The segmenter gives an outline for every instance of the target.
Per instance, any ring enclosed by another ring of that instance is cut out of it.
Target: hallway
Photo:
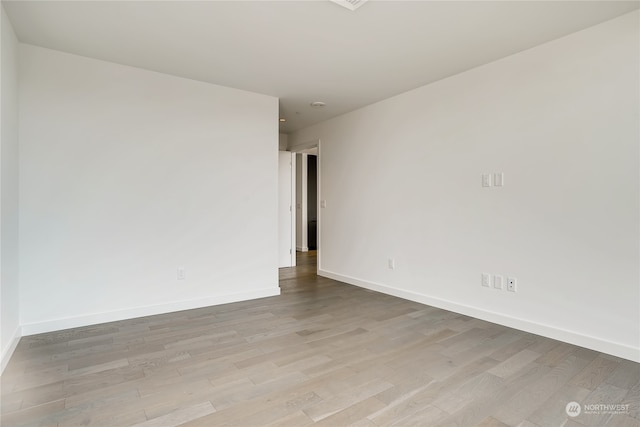
[[[335,286],[337,282],[331,279],[325,278],[317,275],[317,250],[305,252],[296,252],[296,267],[279,268],[279,283],[282,294],[295,292],[318,291],[329,286]]]

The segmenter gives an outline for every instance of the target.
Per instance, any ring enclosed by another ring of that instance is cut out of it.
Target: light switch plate
[[[504,173],[500,172],[498,173],[494,173],[493,176],[493,185],[497,187],[500,187],[504,185]]]
[[[503,277],[500,275],[495,275],[494,278],[494,288],[496,289],[500,289],[500,291],[503,287]]]
[[[491,174],[482,174],[482,187],[491,187]]]

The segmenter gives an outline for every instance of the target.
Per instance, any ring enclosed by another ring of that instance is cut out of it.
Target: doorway
[[[307,216],[308,220],[307,227],[307,246],[310,251],[317,250],[317,199],[318,195],[317,188],[317,155],[309,154],[307,157]]]
[[[313,255],[317,262],[314,269],[317,273],[321,268],[321,248],[322,234],[321,223],[322,209],[325,205],[325,201],[321,199],[321,169],[321,149],[320,140],[317,139],[300,144],[296,144],[287,148],[287,153],[291,154],[292,174],[291,178],[292,196],[292,224],[292,252],[293,258],[292,267],[297,264],[296,256],[310,251],[317,251]]]
[[[318,151],[316,147],[296,153],[296,250],[299,252],[306,252],[310,250],[317,250],[319,245],[318,226],[319,219],[318,204],[319,187],[318,170]]]

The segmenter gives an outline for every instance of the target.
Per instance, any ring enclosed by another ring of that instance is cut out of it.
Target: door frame
[[[320,138],[311,140],[289,147],[287,150],[294,153],[294,161],[296,157],[295,154],[301,154],[312,149],[317,148],[317,154],[316,152],[317,162],[317,227],[316,231],[317,235],[316,239],[317,247],[317,271],[321,270],[322,242],[322,215],[324,208],[322,203],[324,200],[322,197],[322,166],[321,143]],[[293,205],[297,207],[297,201],[295,197],[296,193],[295,188],[295,168],[294,166],[293,181],[294,179]],[[297,233],[295,222],[298,218],[294,217],[293,235],[294,249],[296,246],[296,231]]]

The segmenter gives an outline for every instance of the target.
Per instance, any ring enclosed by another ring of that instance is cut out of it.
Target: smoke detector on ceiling
[[[348,9],[352,11],[354,11],[364,4],[364,3],[369,0],[329,0]]]

